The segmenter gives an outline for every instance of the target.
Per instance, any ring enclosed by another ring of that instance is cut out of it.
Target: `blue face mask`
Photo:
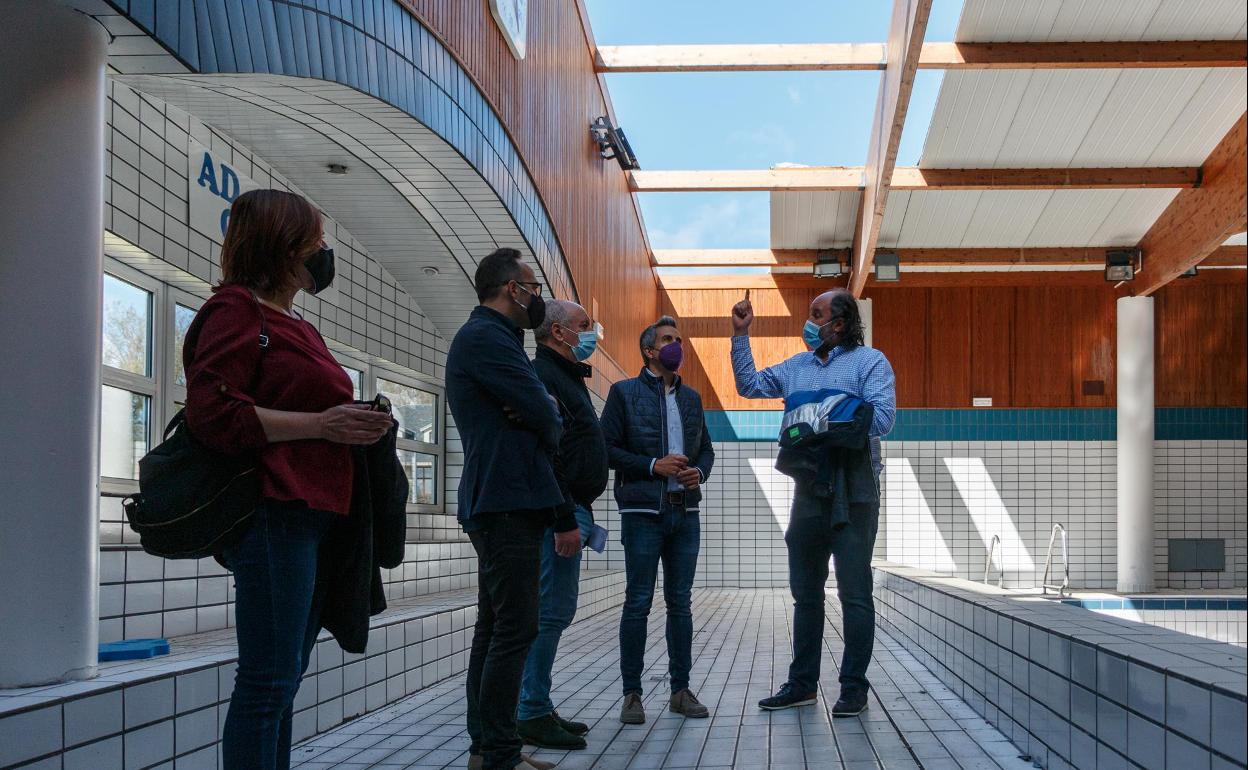
[[[821,336],[821,331],[823,326],[814,324],[812,321],[808,320],[804,323],[802,334],[805,343],[812,351],[817,349],[825,343]]]
[[[596,349],[598,339],[595,330],[578,332],[578,344],[574,346],[569,345],[574,357],[577,361],[584,361],[592,356]]]

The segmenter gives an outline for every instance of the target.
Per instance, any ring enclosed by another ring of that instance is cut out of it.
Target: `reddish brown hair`
[[[320,213],[308,200],[298,194],[272,189],[257,189],[239,195],[231,206],[228,226],[221,252],[222,285],[241,285],[263,294],[270,294],[286,287],[299,276],[299,267],[319,248],[323,235],[323,226]]]

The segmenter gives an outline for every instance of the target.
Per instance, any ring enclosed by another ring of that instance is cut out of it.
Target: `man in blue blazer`
[[[564,498],[552,464],[563,431],[556,405],[539,378],[523,347],[524,329],[534,329],[545,319],[542,286],[517,250],[503,248],[485,257],[478,266],[474,283],[480,303],[456,335],[446,358],[446,396],[463,444],[464,467],[458,490],[458,519],[471,540],[479,561],[479,605],[467,675],[467,727],[471,740],[469,767],[487,770],[539,770],[553,766],[521,755],[522,742],[516,731],[516,712],[525,659],[538,630],[539,587],[542,539],[547,527],[553,527],[556,553],[567,558],[579,552],[581,540],[573,505]]]

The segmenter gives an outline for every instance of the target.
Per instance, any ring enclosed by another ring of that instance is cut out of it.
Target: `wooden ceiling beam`
[[[1136,189],[1189,189],[1200,185],[1200,169],[1183,167],[951,169],[900,167],[893,170],[889,187],[896,190],[919,191],[954,190]],[[635,170],[626,172],[632,192],[842,191],[848,192],[864,190],[865,167],[808,167],[753,170]]]
[[[1202,183],[1199,188],[1180,192],[1150,228],[1138,244],[1142,254],[1142,269],[1125,288],[1136,296],[1149,296],[1219,249],[1229,237],[1243,230],[1248,217],[1248,113],[1240,118],[1209,155],[1202,167]]]
[[[1104,264],[1106,251],[1113,246],[1097,247],[954,248],[922,248],[880,249],[898,255],[902,265],[987,266],[1063,265],[1070,266]],[[654,251],[655,267],[680,268],[707,267],[715,268],[738,267],[811,267],[816,260],[819,250],[813,249],[659,249]],[[1207,267],[1248,267],[1248,246],[1223,244],[1198,264]]]
[[[1240,41],[1032,42],[925,43],[919,64],[920,69],[990,70],[995,69],[1130,69],[1153,68],[1228,68],[1248,66],[1248,42]]]
[[[1244,41],[1129,41],[1120,42],[976,42],[972,43],[924,42],[918,60],[918,68],[943,70],[1040,69],[1232,68],[1248,66],[1248,44]],[[833,44],[680,45],[601,46],[596,49],[595,67],[601,73],[763,71],[880,71],[885,69],[885,46],[877,43],[837,43]]]
[[[1114,292],[1114,284],[1106,281],[1101,270],[1062,271],[930,272],[907,272],[903,271],[899,282],[879,282],[873,276],[868,279],[864,289],[982,287],[1021,286],[1103,288],[1108,292]],[[761,289],[796,289],[818,291],[847,286],[844,276],[838,279],[822,279],[806,274],[751,273],[736,275],[700,275],[692,274],[660,275],[659,280],[661,288],[668,291],[695,291]],[[1201,270],[1197,276],[1183,279],[1185,285],[1242,285],[1248,282],[1248,270],[1234,269]]]
[[[933,0],[894,0],[886,52],[887,62],[880,84],[874,111],[863,183],[864,187],[853,237],[849,289],[856,296],[860,296],[867,283],[884,214],[900,141]]]

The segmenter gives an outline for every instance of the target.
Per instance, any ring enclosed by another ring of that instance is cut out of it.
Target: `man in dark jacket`
[[[585,362],[597,348],[597,334],[585,309],[572,301],[553,300],[547,303],[545,320],[534,333],[538,343],[534,366],[546,389],[557,400],[565,428],[555,460],[555,472],[564,490],[565,500],[573,504],[583,543],[588,539],[595,525],[591,508],[609,481],[605,440],[586,382],[594,372]],[[578,601],[581,554],[566,557],[555,553],[553,531],[548,529],[543,538],[541,560],[541,588],[538,635],[530,649],[522,682],[517,726],[519,734],[527,744],[562,750],[586,748],[587,725],[560,718],[550,698],[552,670],[561,635],[574,619]]]
[[[700,486],[708,479],[715,458],[699,394],[683,384],[677,374],[683,357],[682,341],[674,319],[664,316],[642,332],[639,345],[646,365],[638,377],[612,385],[602,417],[610,465],[615,471],[614,493],[621,513],[621,538],[625,553],[627,587],[620,628],[621,668],[624,697],[620,718],[626,724],[643,724],[646,716],[641,702],[647,617],[652,603],[659,561],[663,561],[672,712],[705,719],[709,712],[689,688],[692,638],[691,594],[700,546]]]
[[[555,401],[547,392],[523,349],[524,328],[535,328],[545,319],[541,285],[515,249],[499,249],[482,259],[474,278],[480,303],[456,335],[446,358],[447,400],[463,442],[464,466],[458,492],[458,519],[471,540],[479,561],[479,605],[467,675],[467,728],[471,739],[470,766],[493,770],[530,770],[538,765],[521,756],[515,719],[521,676],[530,644],[537,634],[542,534],[553,525],[555,551],[565,557],[579,552],[581,543],[572,504],[568,504],[557,480],[552,461],[563,432]]]

